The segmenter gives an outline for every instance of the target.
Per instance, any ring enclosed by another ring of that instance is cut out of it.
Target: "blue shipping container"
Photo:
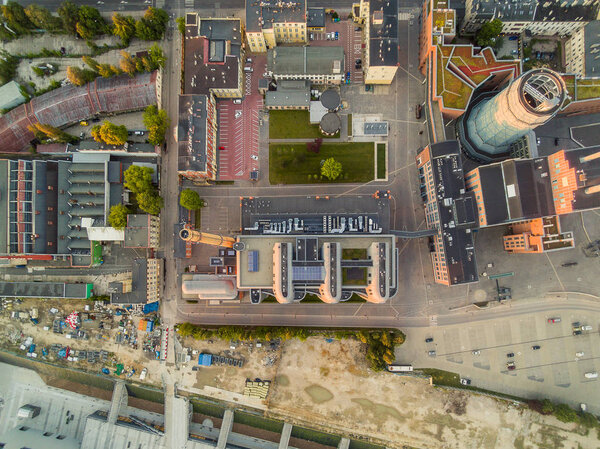
[[[203,354],[205,353],[199,355],[199,357],[198,364],[202,366],[211,366],[212,364],[212,355],[210,354]]]

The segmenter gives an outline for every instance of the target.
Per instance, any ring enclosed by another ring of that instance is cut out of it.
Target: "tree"
[[[67,69],[67,79],[73,84],[77,86],[81,86],[95,79],[97,75],[97,73],[91,70],[86,69],[82,69],[78,67],[68,66]]]
[[[4,50],[0,50],[0,86],[12,80],[16,74],[16,70],[18,66],[19,60]]]
[[[113,27],[113,34],[117,36],[121,39],[122,43],[127,46],[132,38],[134,37],[136,28],[135,27],[135,19],[130,16],[124,16],[120,14],[115,12],[112,17]]]
[[[145,125],[149,132],[148,141],[154,145],[161,145],[165,140],[165,135],[170,123],[167,113],[164,109],[158,109],[156,105],[150,105],[145,109],[143,116],[144,125]]]
[[[94,59],[92,57],[85,55],[87,56],[82,56],[82,59],[85,64],[89,66],[91,70],[92,70],[98,73],[100,64]]]
[[[122,71],[128,74],[133,77],[137,70],[135,58],[125,51],[121,51],[121,58],[119,64]]]
[[[127,140],[128,135],[127,128],[123,125],[116,125],[108,121],[104,121],[102,125],[97,125],[92,128],[91,133],[93,138],[98,142],[103,142],[112,145],[123,145]]]
[[[146,40],[161,40],[166,29],[166,26],[169,20],[168,14],[164,10],[151,7],[149,7],[142,18],[136,22],[136,36],[141,39]]]
[[[102,77],[107,78],[115,75],[120,73],[119,69],[114,66],[112,66],[109,64],[99,64],[98,68],[98,72]],[[117,69],[117,71],[113,70]]]
[[[16,2],[11,0],[5,5],[1,7],[2,14],[4,17],[9,28],[19,34],[27,33],[31,29],[35,27],[28,17],[23,6]]]
[[[554,416],[559,420],[563,422],[573,422],[578,420],[578,416],[575,410],[574,410],[566,404],[557,404],[554,408]]]
[[[133,213],[130,209],[124,205],[120,204],[116,204],[110,208],[109,216],[108,219],[110,226],[116,229],[123,229],[127,224],[127,215]]]
[[[98,35],[102,34],[107,31],[106,23],[97,9],[89,6],[80,6],[78,13],[78,20],[76,26],[77,34],[85,40],[93,40]]]
[[[69,134],[57,128],[47,124],[37,123],[28,126],[28,129],[33,132],[38,139],[43,142],[45,141],[49,141],[61,143],[75,143],[78,139],[74,136]]]
[[[553,403],[549,400],[548,399],[544,399],[541,404],[541,413],[546,415],[551,414],[554,412],[554,407]]]
[[[124,186],[128,189],[136,194],[145,191],[150,190],[154,187],[152,183],[152,175],[154,172],[153,168],[135,165],[131,165],[124,173]]]
[[[502,21],[498,19],[493,20],[485,23],[476,34],[476,41],[478,46],[485,47],[493,47],[496,45],[496,41],[499,35],[502,31],[503,25]]]
[[[185,22],[185,18],[183,17],[178,17],[176,20],[178,30],[182,36],[185,36],[185,29],[186,27]]]
[[[311,142],[307,142],[307,151],[316,153],[317,154],[319,153],[323,140],[322,138],[318,138]]]
[[[64,1],[58,9],[58,14],[62,22],[62,26],[65,31],[70,34],[75,35],[77,34],[76,26],[79,19],[79,7],[70,1]]]
[[[197,210],[204,207],[204,201],[202,200],[197,192],[190,189],[184,189],[180,194],[180,205],[185,208],[189,210]]]
[[[154,215],[158,215],[164,204],[163,198],[155,191],[145,191],[140,193],[136,196],[139,207],[144,211],[150,214]]]
[[[52,31],[62,28],[62,21],[58,18],[52,15],[46,8],[34,4],[30,4],[25,10],[25,13],[32,24],[37,28]]]
[[[342,164],[333,158],[326,159],[321,168],[321,175],[325,176],[330,180],[334,180],[338,178],[342,171]]]
[[[166,58],[162,49],[158,44],[154,43],[148,50],[148,57],[150,65],[149,71],[155,70],[159,68],[164,66],[166,62]]]

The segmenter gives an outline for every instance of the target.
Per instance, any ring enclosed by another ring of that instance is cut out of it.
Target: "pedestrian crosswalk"
[[[398,20],[401,21],[407,21],[411,19],[411,13],[406,12],[402,12],[398,14]]]

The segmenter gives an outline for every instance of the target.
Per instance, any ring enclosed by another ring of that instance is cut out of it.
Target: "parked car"
[[[584,352],[576,352],[576,357],[582,357],[584,356]]]
[[[582,327],[581,325],[581,330],[584,331],[592,331],[592,326],[588,325],[583,325]]]
[[[464,385],[469,385],[471,384],[471,380],[467,378],[461,378],[460,381],[461,384]]]
[[[481,353],[481,351],[479,350],[473,350],[472,353],[474,355],[480,355]]]
[[[140,380],[144,380],[146,377],[148,371],[147,368],[143,368],[143,369],[140,374]]]
[[[516,367],[514,362],[511,361],[507,363],[507,369],[510,370],[514,370]]]
[[[234,115],[236,119],[237,118],[238,118],[242,116],[242,111],[236,111]]]
[[[580,330],[575,330],[574,332],[573,330],[573,335],[581,335],[582,333],[582,331]]]
[[[335,40],[338,40],[339,38],[339,33],[336,31],[334,35]]]
[[[508,40],[513,41],[518,39],[518,36],[512,35],[510,36],[509,36]]]
[[[510,358],[514,357],[516,355],[512,352],[508,353],[507,352],[507,357]]]
[[[426,337],[425,342],[428,343],[433,342],[435,340],[431,337],[427,338]]]
[[[561,322],[561,318],[559,317],[553,317],[555,318],[550,318],[548,319],[548,323],[557,323]]]
[[[314,38],[314,34],[312,33],[311,32],[309,36],[310,40],[313,40]]]
[[[246,59],[246,63],[250,63],[252,62],[252,58],[248,57]]]
[[[434,357],[432,356],[436,356],[436,351],[434,350],[430,350],[429,352],[428,350],[428,355]]]
[[[360,59],[356,59],[355,62],[356,64],[360,64],[362,63],[362,59],[358,58]]]
[[[233,104],[241,104],[242,102],[242,100],[240,99],[234,99],[233,102]]]
[[[538,345],[533,345],[532,348],[532,350],[539,350],[541,347]]]
[[[585,377],[590,379],[594,378],[598,378],[598,373],[596,372],[587,372],[586,374],[585,372]]]
[[[422,113],[422,106],[421,104],[417,104],[415,110],[415,115],[417,120],[421,119]]]

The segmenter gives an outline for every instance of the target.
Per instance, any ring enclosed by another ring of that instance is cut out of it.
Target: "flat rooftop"
[[[369,64],[372,66],[397,66],[399,62],[398,33],[398,0],[372,0],[369,2],[370,8],[370,25]],[[377,23],[373,23],[376,19]]]
[[[91,289],[91,284],[82,283],[80,284],[74,284],[47,282],[0,282],[0,296],[11,297],[51,298],[60,298],[85,299],[89,297],[89,293]]]
[[[272,29],[274,23],[297,23],[306,22],[306,0],[294,0],[282,2],[281,0],[246,0],[246,32],[256,32],[265,29]]]
[[[184,46],[184,94],[208,94],[211,89],[234,89],[238,87],[239,69],[241,62],[241,21],[237,19],[199,19],[199,25],[186,25],[186,32]]]
[[[238,287],[242,289],[259,288],[269,289],[273,288],[273,246],[278,243],[291,243],[293,248],[295,248],[297,236],[281,235],[276,236],[256,235],[241,235],[236,239],[245,244],[245,250],[238,253]],[[326,234],[324,235],[311,235],[310,237],[318,239],[319,249],[324,243],[333,242],[339,242],[342,249],[368,249],[373,242],[390,243],[391,248],[395,248],[395,235],[346,235],[338,236]],[[250,251],[257,251],[257,262],[254,266],[253,271],[249,271],[249,259],[248,255]],[[323,261],[315,262],[314,268],[323,267]]]
[[[342,217],[346,227],[341,233],[348,234],[361,234],[368,233],[369,229],[368,220],[372,220],[372,226],[382,230],[375,232],[387,233],[390,228],[390,208],[389,199],[364,196],[331,198],[321,197],[263,197],[243,198],[241,216],[243,233],[251,235],[276,233],[297,235],[329,233],[334,229],[342,229]],[[284,230],[282,222],[286,222]]]
[[[202,172],[206,171],[207,165],[207,148],[206,135],[207,131],[208,99],[207,95],[179,95],[179,110],[177,131],[178,149],[178,171],[198,171]]]
[[[316,47],[288,47],[278,46],[275,48],[269,49],[267,55],[267,71],[272,72],[275,76],[280,75],[329,75],[342,74],[344,63],[344,49],[340,46]]]

